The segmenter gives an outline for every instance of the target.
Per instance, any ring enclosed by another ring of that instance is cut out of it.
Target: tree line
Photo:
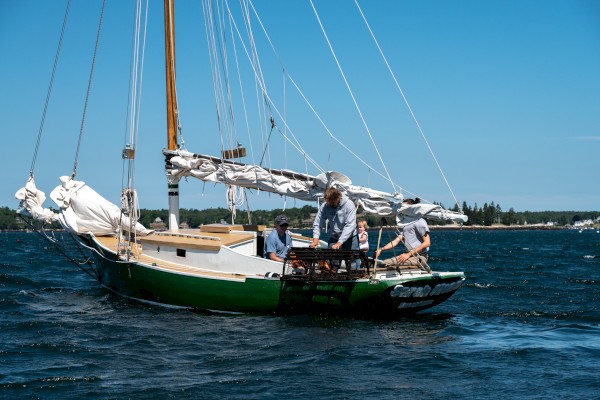
[[[501,207],[493,202],[487,203],[480,207],[476,204],[469,206],[465,201],[461,209],[468,218],[465,226],[491,226],[497,224],[508,226],[518,226],[553,223],[560,226],[572,225],[579,220],[595,219],[600,216],[600,211],[516,211],[512,208],[505,212]],[[232,223],[232,214],[227,208],[211,208],[203,210],[189,209],[180,209],[180,221],[185,223],[192,229],[204,224],[221,223]],[[273,225],[276,215],[284,213],[283,209],[274,209],[272,210],[257,210],[249,213],[244,210],[238,210],[234,223],[239,224]],[[290,226],[294,228],[310,228],[312,224],[312,219],[318,208],[307,205],[300,208],[291,208],[284,210],[290,221]],[[17,216],[15,210],[3,206],[0,210],[0,230],[17,230],[26,229],[27,225]],[[166,223],[168,219],[168,210],[164,209],[158,210],[140,209],[140,222],[147,227],[156,226],[158,219]],[[383,219],[376,216],[363,214],[359,211],[358,218],[366,220],[369,226],[394,225],[395,221],[391,218]],[[445,225],[447,222],[429,220],[429,225]],[[55,229],[60,229],[59,223],[54,223],[48,228]],[[453,211],[458,211],[458,207],[454,207]]]
[[[600,216],[600,212],[596,211],[525,211],[519,212],[511,208],[508,211],[504,212],[499,204],[489,203],[485,203],[482,207],[478,207],[476,203],[472,207],[463,202],[462,209],[464,213],[469,219],[465,225],[470,226],[474,225],[491,226],[495,224],[499,224],[507,226],[520,226],[538,224],[554,224],[560,226],[572,225],[577,221],[590,219],[595,220]],[[454,211],[459,210],[455,206]]]

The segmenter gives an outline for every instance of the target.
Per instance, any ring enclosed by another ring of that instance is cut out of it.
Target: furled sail
[[[16,192],[15,196],[20,202],[17,212],[20,214],[32,217],[36,220],[42,221],[49,224],[58,219],[58,214],[55,213],[50,209],[42,207],[46,197],[45,193],[36,187],[33,176],[30,176],[27,181],[24,187],[20,189]]]
[[[43,208],[43,204],[46,198],[45,193],[37,188],[31,175],[25,186],[17,191],[15,197],[20,200],[19,213],[47,223],[58,221],[64,228],[77,234],[90,233],[97,235],[117,234],[121,225],[124,230],[130,230],[131,221],[128,216],[124,215],[118,207],[105,199],[90,187],[83,182],[73,180],[67,176],[60,177],[61,184],[51,192],[50,196],[60,209],[60,213],[56,213],[48,208]],[[133,229],[137,234],[146,235],[152,232],[139,223],[133,223]]]
[[[429,204],[417,204],[411,205],[402,203],[403,197],[399,194],[392,194],[360,186],[352,185],[351,180],[342,174],[335,172],[328,172],[315,176],[284,170],[267,169],[260,166],[246,164],[204,155],[195,154],[180,150],[162,150],[169,161],[168,173],[174,178],[193,177],[204,181],[255,189],[287,196],[305,201],[317,201],[323,198],[324,191],[329,186],[336,187],[347,195],[357,206],[361,207],[368,213],[384,217],[396,217],[399,224],[407,224],[421,217],[464,223],[468,218],[463,214],[443,209],[441,206]]]
[[[92,233],[96,235],[116,234],[121,226],[127,231],[132,223],[127,216],[122,214],[121,209],[104,198],[83,182],[73,180],[69,177],[65,176],[60,178],[61,184],[51,192],[50,197],[62,209],[58,220],[65,229],[78,233]],[[139,223],[133,223],[133,229],[137,234],[146,235],[152,232]]]

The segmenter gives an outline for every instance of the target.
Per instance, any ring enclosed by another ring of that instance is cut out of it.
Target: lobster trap
[[[370,267],[369,262],[364,252],[358,250],[326,249],[320,249],[292,247],[289,251],[284,261],[282,276],[282,280],[325,280],[356,279],[368,277],[370,273]]]

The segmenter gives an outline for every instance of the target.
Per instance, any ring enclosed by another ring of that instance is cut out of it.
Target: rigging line
[[[139,136],[139,131],[143,82],[143,77],[147,31],[149,6],[147,0],[145,6],[143,0],[136,1],[135,26],[135,30],[133,48],[133,54],[131,90],[131,112],[130,116],[129,147],[135,151]],[[122,191],[121,196],[125,196],[125,202],[122,201],[122,209],[125,208],[129,217],[129,231],[134,233],[129,235],[135,239],[137,234],[133,228],[139,218],[139,204],[134,182],[135,179],[136,159],[135,155],[127,158],[127,179],[126,190]],[[120,213],[119,226],[121,226],[123,213]],[[144,13],[144,20],[142,25],[142,13]]]
[[[268,109],[270,116],[272,116],[272,112],[270,108],[270,100],[268,99],[266,86],[263,72],[262,71],[262,67],[260,63],[260,59],[258,55],[258,52],[254,38],[249,10],[247,5],[250,0],[244,0],[245,5],[244,10],[245,16],[244,21],[248,35],[248,37],[252,51],[252,62],[256,67],[257,72],[256,76],[261,82],[261,91],[263,94],[263,100],[266,108]],[[231,14],[229,7],[228,10]]]
[[[294,143],[288,138],[286,138],[300,153],[304,155],[306,159],[308,159],[313,166],[322,172],[325,172],[314,159],[312,159],[302,147],[295,137],[291,128],[287,126],[291,133],[294,138],[296,139],[296,143]],[[268,101],[275,111],[278,117],[282,119],[283,123],[287,125],[286,121],[283,119],[281,114],[275,105],[271,100],[267,93],[265,88],[263,87],[264,83],[256,79],[256,81],[261,87]],[[248,59],[250,60],[251,58],[246,47],[242,41],[241,42],[242,46],[245,52]],[[237,34],[241,41],[241,39],[241,34],[233,19],[233,23]],[[257,72],[253,64],[252,66],[255,77],[257,74]],[[231,15],[231,11],[229,10],[229,11]]]
[[[224,88],[227,95],[227,102],[222,107],[226,106],[227,114],[229,117],[227,121],[229,126],[228,133],[229,148],[232,148],[238,144],[239,144],[238,131],[235,117],[235,113],[233,105],[233,95],[229,67],[229,60],[227,52],[226,39],[226,15],[229,16],[229,31],[232,37],[232,42],[234,38],[231,27],[231,18],[223,9],[223,13],[219,13],[220,17],[219,22],[219,31],[222,37],[221,46],[220,46],[224,80],[225,81]],[[238,71],[238,80],[239,78],[239,66],[237,62],[237,55],[234,47],[234,57]],[[228,8],[227,1],[224,1],[225,7]],[[243,106],[245,109],[245,102]]]
[[[371,35],[385,64],[389,71],[394,81],[396,86],[400,93],[416,125],[428,148],[430,153],[436,164],[452,196],[456,204],[460,208],[458,201],[431,147],[429,142],[426,137],[408,101],[408,100],[400,86],[393,71],[378,42],[357,0],[355,0],[355,3],[363,20]]]
[[[94,272],[95,276],[89,271],[82,267],[82,264],[86,264],[91,265],[92,262],[88,256],[84,262],[80,262],[75,259],[67,254],[65,250],[63,245],[59,244],[57,240],[48,236],[43,228],[39,229],[35,227],[32,223],[19,214],[17,214],[19,218],[29,226],[36,233],[50,244],[68,260],[75,264],[79,268],[93,278],[99,280],[97,271],[92,267],[90,265],[90,269]]]
[[[136,49],[139,26],[139,7],[140,1],[138,0],[135,4],[135,16],[134,20],[135,22],[132,33],[132,47],[130,57],[130,62],[129,81],[131,84],[128,89],[127,100],[127,109],[125,121],[125,126],[123,148],[126,148],[127,144],[127,137],[131,130],[131,120],[134,113],[134,102],[133,100],[135,96],[134,84],[131,82],[135,82],[135,74],[136,68],[135,66],[137,61],[136,56]],[[125,162],[122,163],[121,184],[122,189],[126,186],[124,182],[125,180]],[[122,223],[119,219],[119,225]]]
[[[257,105],[256,110],[257,110],[260,136],[263,145],[265,142],[265,138],[264,119],[263,112],[264,114],[264,107],[260,99],[259,90],[259,86],[257,82],[257,78],[255,73],[254,80],[255,100]],[[240,1],[240,4],[242,12],[243,21],[246,28],[246,33],[250,29],[248,28],[250,15],[248,11],[248,5],[247,1]],[[233,16],[229,7],[227,7],[228,11],[231,29],[235,26],[235,22]],[[255,61],[256,53],[253,48],[252,55],[252,59],[248,56],[250,64],[255,66]],[[253,42],[253,36],[249,35],[250,46]],[[241,39],[241,35],[238,33],[242,47],[244,47]],[[232,32],[232,40],[235,47],[235,40]],[[248,132],[251,143],[250,132]],[[255,160],[253,156],[253,164]],[[240,79],[240,85],[241,83],[241,77]]]
[[[237,142],[237,129],[235,121],[235,113],[233,107],[233,103],[231,85],[231,80],[229,77],[229,60],[227,51],[225,21],[225,13],[219,13],[219,22],[220,32],[222,37],[220,51],[223,68],[224,81],[225,83],[224,87],[226,95],[226,106],[229,126],[228,135],[229,147],[233,148],[234,137]]]
[[[245,4],[249,3],[258,22],[266,38],[282,69],[284,78],[286,75],[291,79],[275,48],[258,13],[251,0],[247,0]],[[285,116],[285,102],[284,104],[284,114],[283,118],[280,113],[277,111],[284,124],[284,137],[288,142],[292,143],[288,136],[286,134],[288,129],[290,130],[292,137],[297,145],[298,146],[293,146],[297,149],[300,148],[300,154],[304,155],[305,169],[308,175],[308,168],[307,159],[310,159],[297,138],[287,124],[287,119]],[[303,96],[303,97],[313,112],[319,119],[326,130],[328,130],[324,123],[316,113],[306,98]],[[294,85],[300,94],[303,95],[299,88],[294,82]],[[317,165],[316,166],[320,171],[324,172],[324,169]]]
[[[130,141],[131,141],[132,145],[137,142],[139,135],[139,129],[141,113],[141,103],[143,84],[145,53],[147,33],[149,6],[148,0],[146,0],[145,14],[144,17],[143,32],[139,31],[136,46],[136,63],[135,72],[136,76],[134,80],[134,84],[136,88],[134,92],[135,98],[132,98],[132,103],[135,107],[135,111],[132,116],[132,125]],[[139,35],[142,35],[141,42],[141,56],[140,53],[140,40]],[[137,25],[140,26],[141,20],[140,20]]]
[[[280,117],[294,139],[292,141],[288,136],[284,136],[289,143],[301,154],[304,155],[305,159],[321,172],[325,172],[325,170],[305,151],[290,127],[282,116],[281,113],[271,100],[266,91],[267,90],[263,88],[266,97],[278,116]],[[296,83],[289,74],[285,74],[290,80],[319,120],[330,136],[356,158],[384,179],[389,180],[389,176],[387,178],[376,169],[365,162],[334,136],[300,89]],[[250,3],[252,6],[257,19],[261,26],[274,52],[277,54],[266,30],[251,1]],[[251,60],[250,55],[241,38],[241,34],[234,19],[232,19],[236,32],[248,59]],[[391,180],[390,182],[395,190],[397,186],[400,190],[404,190],[393,182]],[[253,64],[252,66],[255,76],[258,74]],[[263,85],[264,83],[257,79],[256,81]],[[231,11],[228,7],[229,14],[232,15]],[[281,65],[283,65],[280,60]]]
[[[140,105],[142,89],[142,82],[144,63],[144,57],[148,12],[148,3],[146,0],[145,15],[142,34],[142,23],[143,1],[139,0],[136,3],[135,29],[132,59],[133,57],[131,76],[132,74],[131,85],[131,97],[130,101],[131,107],[129,135],[129,146],[134,150],[137,146],[137,142],[139,134],[139,123],[141,106]],[[133,184],[135,164],[135,159],[128,158],[128,172],[127,187],[133,188]]]
[[[134,120],[136,101],[136,89],[138,66],[138,52],[140,25],[141,0],[135,1],[134,20],[134,25],[132,35],[132,48],[130,58],[129,88],[128,95],[126,122],[123,147],[124,151],[129,147],[134,148],[132,141],[133,122]],[[122,189],[121,196],[123,199],[124,189],[130,185],[131,171],[131,161],[128,156],[127,159],[123,158],[122,167],[121,185]],[[122,226],[123,213],[119,214],[118,226]],[[128,174],[125,180],[125,168],[126,164]],[[118,233],[120,238],[121,232]],[[123,210],[123,203],[121,208]]]
[[[148,21],[149,5],[148,0],[146,0],[145,15],[144,28],[142,46],[141,63],[139,75],[139,87],[137,97],[136,114],[136,118],[134,138],[134,143],[138,144],[137,143],[139,139],[139,130],[141,114],[141,101],[142,97],[143,81],[145,62],[145,54],[147,34]],[[134,179],[135,176],[135,160],[133,163],[133,169],[132,173]],[[183,143],[183,135],[181,135],[182,145]],[[133,188],[133,181],[132,186]]]
[[[218,84],[220,75],[218,71],[218,66],[216,52],[216,44],[214,24],[214,19],[212,18],[213,12],[213,6],[211,1],[203,1],[203,12],[205,23],[205,30],[207,42],[207,49],[210,62],[209,63],[211,70],[213,89],[215,100],[215,108],[217,119],[217,124],[219,132],[219,138],[221,142],[221,147],[224,148],[222,134],[223,124],[221,116],[220,103],[220,92]]]
[[[208,2],[204,1],[202,2],[205,27],[205,33],[207,44],[207,48],[209,60],[209,64],[211,71],[212,82],[213,86],[213,90],[215,97],[215,106],[217,114],[217,124],[220,129],[220,116],[216,99],[216,94],[215,80],[214,78],[215,74],[212,51],[213,47],[211,46],[213,43],[212,36],[211,21],[212,21],[209,17],[210,14]]]
[[[252,57],[248,59],[255,71],[254,78],[257,107],[259,115],[261,134],[263,141],[264,149],[268,150],[270,135],[265,141],[266,127],[264,123],[267,119],[267,113],[270,120],[273,121],[273,113],[269,103],[269,99],[266,90],[266,85],[260,62],[252,28],[251,19],[251,15],[249,9],[247,0],[242,0],[242,13],[244,25],[246,29],[247,36]],[[230,8],[228,6],[228,10],[231,22],[233,20]],[[243,46],[243,42],[240,35],[240,40]],[[271,126],[274,124],[271,121]],[[270,159],[270,152],[269,155],[269,161]],[[264,153],[262,158],[264,159]]]
[[[226,79],[226,75],[222,68],[225,68],[223,57],[223,46],[221,38],[221,32],[223,30],[218,28],[222,26],[221,19],[221,14],[219,5],[221,2],[217,1],[216,6],[211,3],[212,19],[212,24],[213,32],[212,37],[214,41],[213,47],[214,57],[214,62],[217,67],[215,70],[218,72],[217,80],[216,82],[218,86],[218,96],[219,106],[221,109],[223,117],[223,127],[220,131],[221,150],[224,150],[226,145],[224,141],[228,140],[226,137],[229,133],[229,121],[227,109],[225,102],[224,86],[223,79]]]
[[[312,105],[293,78],[286,69],[277,52],[273,43],[264,26],[260,17],[251,2],[254,12],[266,38],[270,45],[272,50],[275,54],[282,68],[286,71],[286,75],[297,91],[332,139],[335,141],[353,156],[360,162],[375,173],[387,181],[389,178],[384,175],[375,168],[369,164],[349,148],[333,134],[319,114]],[[389,181],[397,192],[403,191],[404,189],[392,181]],[[301,148],[298,140],[292,132],[292,136]],[[284,120],[284,126],[289,129],[285,119]],[[302,154],[306,155],[303,149]],[[286,137],[287,141],[291,139]]]
[[[231,37],[231,45],[233,52],[233,56],[235,63],[236,70],[242,107],[246,129],[248,136],[249,143],[252,161],[254,162],[253,141],[252,143],[250,132],[250,124],[249,124],[247,107],[245,99],[245,94],[243,88],[239,59],[237,51],[237,47],[235,43],[235,37],[232,24],[232,15],[228,12],[229,29],[229,33]],[[235,137],[238,147],[240,143],[237,134],[237,130],[236,128]],[[247,6],[242,3],[243,14],[248,13],[244,10],[246,10]],[[251,31],[249,34],[251,41],[253,41]],[[229,11],[229,6],[226,0],[226,6]]]
[[[267,92],[263,73],[255,42],[251,24],[250,12],[248,6],[248,1],[242,1],[242,7],[243,20],[245,25],[251,51],[252,57],[249,56],[238,29],[232,16],[229,6],[228,11],[230,15],[230,19],[235,27],[243,47],[254,71],[257,99],[257,108],[259,111],[259,119],[261,127],[261,133],[265,132],[263,121],[267,121],[267,112],[270,122],[271,127],[267,139],[262,135],[264,146],[263,152],[260,163],[262,165],[266,153],[269,149],[269,144],[273,129],[274,124],[273,113],[270,103],[270,99]],[[259,87],[262,94],[263,102],[259,100]],[[270,152],[269,155],[269,161],[270,159]]]
[[[232,124],[231,105],[231,100],[229,100],[229,108],[225,93],[229,93],[229,89],[226,56],[226,50],[224,42],[224,18],[224,14],[219,6],[222,2],[217,2],[217,6],[212,8],[212,19],[211,24],[212,28],[213,48],[214,55],[213,60],[215,64],[215,70],[217,74],[213,79],[216,79],[218,103],[220,108],[221,115],[223,116],[220,132],[221,150],[223,151],[226,147],[226,142],[229,142],[228,146],[232,145],[231,137],[232,133],[231,122]]]
[[[72,178],[76,177],[76,172],[81,141],[83,135],[83,131],[89,98],[90,94],[93,75],[99,42],[105,7],[106,0],[104,0],[102,4],[101,14],[97,32],[96,42],[93,57],[91,69],[88,84],[83,113],[77,147],[73,169]]]
[[[287,76],[290,81],[304,100],[323,127],[327,132],[331,138],[357,159],[359,161],[368,168],[387,181],[389,178],[384,175],[365,161],[357,154],[354,152],[335,136],[330,130],[321,117],[306,97],[297,84],[293,79],[288,72]],[[390,182],[394,187],[395,183]],[[400,190],[404,190],[401,187]],[[294,135],[294,139],[296,139]],[[284,125],[287,126],[287,124]]]
[[[66,8],[60,35],[59,41],[52,71],[48,90],[45,102],[41,120],[34,152],[30,169],[30,175],[33,176],[34,169],[40,144],[43,130],[45,122],[45,119],[52,91],[54,80],[62,46],[62,44],[67,23],[71,1],[72,0],[68,0]]]
[[[140,17],[141,9],[140,4],[142,3],[138,0],[136,3],[135,16],[135,23],[133,41],[133,46],[131,58],[130,85],[130,95],[131,97],[128,104],[131,108],[129,116],[128,132],[128,142],[126,141],[125,145],[129,144],[129,145],[133,146],[133,134],[136,109],[136,95],[137,89],[138,69],[139,55],[138,51],[139,45],[140,26],[141,22]]]
[[[286,85],[285,70],[282,70],[282,77],[283,99],[283,119],[287,121],[287,102]],[[287,141],[284,141],[284,166],[287,170]],[[287,126],[288,125],[284,124],[284,137],[286,136],[287,130]]]
[[[230,22],[229,24],[230,28],[230,32],[232,39],[232,45],[238,78],[239,87],[241,100],[243,108],[244,116],[245,123],[248,136],[250,151],[253,165],[255,161],[253,149],[253,143],[251,139],[250,131],[250,126],[248,116],[247,108],[245,100],[245,94],[243,88],[241,76],[241,69],[239,63],[239,59],[237,53],[237,48],[235,44],[235,39],[233,29],[231,22],[231,16],[229,16]]]
[[[272,123],[270,132],[269,133],[265,147],[263,151],[259,165],[260,166],[262,166],[262,163],[264,160],[265,155],[269,147],[269,145],[270,139],[274,129],[275,125]]]
[[[309,0],[322,31],[332,54],[352,99],[363,124],[373,145],[375,150],[388,178],[388,180],[391,184],[393,189],[395,190],[395,188],[390,175],[372,136],[372,135],[364,117],[355,97],[351,89],[344,72],[334,50],[326,32],[316,9],[314,5],[312,0]]]

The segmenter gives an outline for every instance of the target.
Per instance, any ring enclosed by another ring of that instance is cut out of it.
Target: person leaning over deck
[[[353,249],[358,250],[356,215],[356,207],[350,199],[338,189],[330,187],[325,190],[324,196],[325,202],[321,205],[319,209],[313,225],[313,236],[312,243],[308,246],[312,248],[317,247],[322,229],[324,228],[326,221],[330,221],[327,232],[329,235],[328,244],[331,249],[343,249],[348,250]]]
[[[267,237],[265,240],[264,251],[264,258],[270,259],[270,260],[282,262],[285,258],[292,245],[292,239],[287,229],[289,225],[287,216],[283,214],[276,216],[275,223],[275,227]]]
[[[424,218],[419,219],[404,226],[401,233],[394,239],[387,244],[375,251],[375,258],[377,259],[382,251],[389,250],[395,247],[401,242],[405,242],[406,251],[398,256],[380,261],[383,265],[388,267],[395,266],[418,266],[427,261],[429,248],[431,244],[429,230],[427,223]],[[420,198],[406,199],[403,203],[412,204],[416,204],[420,203]]]

